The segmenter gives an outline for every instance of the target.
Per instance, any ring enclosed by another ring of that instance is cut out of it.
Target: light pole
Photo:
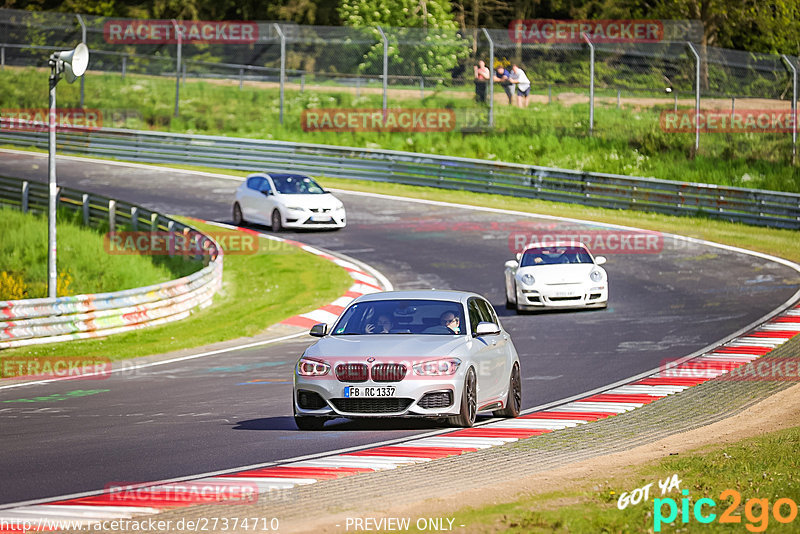
[[[49,197],[48,224],[48,297],[53,298],[57,297],[57,255],[56,222],[57,190],[55,153],[56,145],[56,86],[63,73],[69,84],[73,83],[76,79],[84,74],[88,66],[89,56],[89,51],[84,43],[80,43],[74,50],[68,51],[56,52],[51,55],[48,63],[51,69],[49,80],[49,107],[48,128],[49,132],[48,165]]]

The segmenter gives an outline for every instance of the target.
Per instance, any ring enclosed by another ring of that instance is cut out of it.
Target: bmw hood
[[[589,276],[592,270],[602,270],[594,264],[586,263],[581,264],[565,264],[549,265],[527,266],[518,269],[517,276],[521,276],[525,274],[529,274],[533,276],[537,284],[541,283],[549,285],[560,284],[583,283],[589,280]]]
[[[326,337],[307,349],[305,356],[325,359],[340,358],[364,358],[373,357],[377,359],[386,358],[417,359],[432,357],[445,357],[467,342],[466,336],[435,335],[384,334],[373,334],[369,335],[347,335]]]

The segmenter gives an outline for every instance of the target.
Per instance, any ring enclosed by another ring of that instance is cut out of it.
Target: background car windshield
[[[429,300],[383,300],[358,303],[347,309],[334,327],[333,335],[365,335],[398,334],[448,335],[464,334],[466,328],[461,304],[457,302]]]
[[[547,247],[533,248],[526,251],[523,255],[520,265],[521,267],[541,265],[558,264],[568,264],[593,263],[591,256],[583,247],[565,246],[560,247]]]
[[[292,175],[271,175],[274,184],[279,193],[284,194],[321,194],[325,193],[322,187],[317,184],[314,180],[306,176]]]

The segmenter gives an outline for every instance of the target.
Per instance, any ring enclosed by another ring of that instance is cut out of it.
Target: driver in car
[[[370,323],[365,326],[365,331],[367,334],[380,333],[389,333],[393,326],[392,322],[389,316],[381,313],[375,323]]]

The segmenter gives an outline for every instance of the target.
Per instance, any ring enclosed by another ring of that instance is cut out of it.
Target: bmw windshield
[[[457,302],[429,300],[383,300],[379,301],[368,301],[355,304],[346,310],[334,328],[332,335],[365,335],[398,334],[449,335],[463,334],[465,330],[462,306]]]

